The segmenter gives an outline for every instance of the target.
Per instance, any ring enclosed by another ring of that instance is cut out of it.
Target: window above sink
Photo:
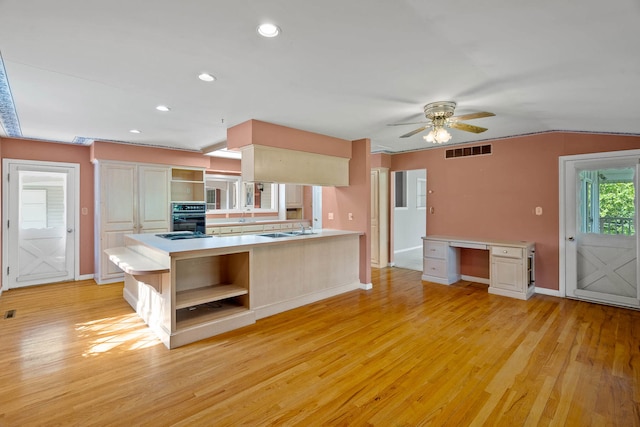
[[[257,182],[243,182],[241,176],[236,175],[214,174],[207,174],[205,178],[205,185],[207,209],[207,213],[238,213],[250,211],[253,212],[278,212],[278,184]]]

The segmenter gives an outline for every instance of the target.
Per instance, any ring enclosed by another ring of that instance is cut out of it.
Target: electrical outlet
[[[349,220],[353,220],[353,213],[348,213],[348,218]]]
[[[328,215],[328,220],[333,220],[334,218],[333,212],[329,212]]]
[[[542,207],[536,207],[535,209],[535,213],[537,216],[541,216],[543,214],[543,210]]]

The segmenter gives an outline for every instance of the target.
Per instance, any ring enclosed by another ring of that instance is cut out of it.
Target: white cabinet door
[[[285,188],[286,206],[288,208],[303,208],[303,186],[296,184],[286,184]]]
[[[121,278],[122,271],[109,261],[108,256],[104,253],[105,249],[122,246],[124,235],[136,233],[137,229],[137,211],[136,166],[132,164],[103,164],[99,166],[99,174],[100,222],[98,251],[96,255],[97,265],[97,279],[99,283],[104,281]]]
[[[491,287],[522,293],[524,293],[525,286],[524,279],[523,263],[522,259],[517,259],[502,257],[496,257],[494,256],[492,260],[491,281]]]
[[[112,163],[106,162],[97,165],[97,175],[99,192],[96,196],[100,202],[100,216],[96,247],[96,282],[101,283],[118,280],[123,277],[122,271],[110,261],[104,251],[110,248],[124,246],[124,236],[128,234],[145,233],[160,233],[169,231],[169,195],[170,167],[143,165],[132,163]]]
[[[169,179],[170,168],[166,167],[146,166],[138,166],[138,195],[139,217],[139,233],[168,231],[170,224]]]

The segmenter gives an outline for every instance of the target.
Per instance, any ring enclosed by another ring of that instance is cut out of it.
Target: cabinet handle
[[[503,250],[503,253],[506,253],[504,254],[508,253],[508,250]]]

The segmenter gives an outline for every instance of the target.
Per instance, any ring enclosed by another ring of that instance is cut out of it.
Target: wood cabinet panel
[[[121,162],[97,162],[96,167],[96,184],[97,192],[95,196],[99,206],[96,222],[95,240],[96,250],[95,261],[96,269],[95,280],[99,283],[105,283],[123,279],[123,275],[121,270],[111,263],[104,253],[106,249],[123,246],[124,235],[129,234],[154,232],[159,233],[169,231],[169,196],[168,189],[170,168],[166,166],[149,165]]]

